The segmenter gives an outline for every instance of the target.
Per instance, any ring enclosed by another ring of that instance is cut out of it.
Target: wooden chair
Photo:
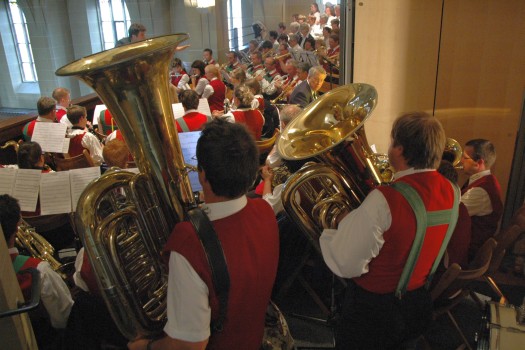
[[[455,319],[451,311],[457,305],[470,293],[468,285],[485,274],[489,267],[492,257],[493,252],[497,244],[493,238],[490,238],[479,250],[476,256],[469,267],[469,270],[461,270],[461,267],[455,263],[451,265],[441,277],[435,286],[431,289],[431,297],[434,303],[433,317],[436,319],[443,314],[447,314],[453,325],[459,334],[464,344],[468,349],[472,349],[467,339]]]
[[[74,157],[66,158],[62,159],[56,158],[55,161],[56,167],[56,171],[64,171],[74,169],[93,167],[95,166],[94,162],[88,151],[89,150],[84,149],[82,154]]]

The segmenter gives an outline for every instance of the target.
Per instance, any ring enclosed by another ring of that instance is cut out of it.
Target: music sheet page
[[[42,174],[40,184],[40,197],[41,215],[45,215],[67,213],[71,212],[71,193],[69,171],[65,171],[63,172],[55,172]]]
[[[41,147],[44,152],[63,153],[65,134],[66,136],[67,125],[63,123],[52,123],[40,122],[35,124],[34,131],[31,140],[38,143]]]
[[[212,114],[210,109],[208,100],[205,98],[200,98],[199,100],[199,104],[197,109],[198,111],[199,112],[207,116],[211,116]]]
[[[172,104],[172,108],[174,116],[175,119],[182,118],[185,112],[184,111],[184,107],[183,109],[182,103],[174,103],[176,104]]]
[[[7,194],[11,196],[12,196],[13,188],[15,184],[16,174],[18,169],[10,168],[0,168],[0,194]]]
[[[73,169],[69,171],[70,176],[71,190],[72,209],[76,212],[77,203],[80,196],[89,183],[93,180],[99,178],[101,174],[100,167],[91,167],[89,168],[77,169]]]
[[[35,211],[37,203],[39,192],[40,179],[42,174],[40,169],[18,169],[17,171],[15,184],[13,194],[14,198],[18,199],[20,206],[22,211]]]
[[[179,133],[178,135],[185,163],[192,165],[197,166],[196,149],[197,141],[201,134],[200,130],[195,132],[189,132]],[[191,186],[193,191],[201,191],[202,187],[198,179],[198,172],[194,171],[191,171],[188,173],[189,177]]]

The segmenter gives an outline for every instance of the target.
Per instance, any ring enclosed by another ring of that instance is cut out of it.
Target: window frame
[[[132,22],[130,17],[128,8],[125,0],[98,0],[97,3],[97,10],[99,15],[100,21],[100,27],[101,41],[103,50],[107,50],[115,47],[116,42],[122,38],[118,37],[117,23],[124,23],[125,33],[127,38],[127,31]],[[109,21],[103,21],[102,18],[101,7],[102,9],[101,2],[104,1],[108,2],[111,12],[110,14],[111,20],[112,35],[114,40],[111,47],[110,43],[105,41],[104,28],[104,23],[107,23]],[[122,8],[122,12],[124,16],[124,20],[115,20],[113,10],[113,2],[118,1]]]

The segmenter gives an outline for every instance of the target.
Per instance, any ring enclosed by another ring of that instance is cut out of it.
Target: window
[[[229,45],[230,50],[237,50],[243,46],[243,35],[242,12],[242,4],[241,0],[227,0],[228,25]]]
[[[37,82],[38,80],[30,41],[28,33],[26,19],[23,13],[19,7],[16,0],[9,0],[9,10],[8,8],[10,22],[14,39],[21,74],[22,78],[22,82]]]
[[[99,7],[101,22],[101,29],[103,37],[104,50],[110,49],[114,47],[116,42],[120,39],[128,36],[128,29],[131,24],[129,13],[124,0],[99,0]]]

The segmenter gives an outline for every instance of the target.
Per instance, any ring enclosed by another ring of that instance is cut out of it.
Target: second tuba
[[[377,92],[373,86],[366,84],[350,84],[332,90],[311,103],[305,110],[290,122],[282,133],[277,146],[279,154],[286,160],[303,160],[310,159],[314,161],[305,164],[301,169],[289,177],[284,186],[282,197],[284,207],[288,215],[300,226],[314,246],[320,251],[318,239],[323,229],[336,227],[338,215],[346,211],[355,209],[373,188],[390,180],[383,177],[379,169],[389,168],[383,159],[373,152],[366,139],[364,125],[377,104]]]
[[[57,70],[56,74],[60,76],[75,76],[92,87],[111,112],[117,123],[140,171],[136,174],[120,170],[111,170],[87,186],[78,201],[75,224],[95,273],[99,289],[116,324],[123,335],[131,340],[140,335],[153,336],[161,332],[166,320],[167,275],[160,261],[161,250],[175,223],[183,219],[187,209],[195,205],[194,199],[179,141],[173,115],[168,84],[169,66],[178,44],[190,37],[186,34],[173,34],[141,41],[98,53],[75,61]]]

